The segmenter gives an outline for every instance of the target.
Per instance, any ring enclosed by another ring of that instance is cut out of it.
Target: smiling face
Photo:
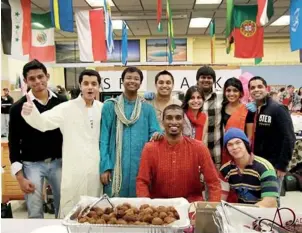
[[[82,96],[84,100],[89,101],[94,100],[98,93],[100,85],[99,85],[98,81],[97,76],[91,75],[93,76],[84,75],[82,81],[80,85],[81,93],[82,91]]]
[[[228,142],[226,146],[229,153],[234,159],[235,160],[241,159],[242,158],[247,154],[247,150],[245,146],[245,145],[242,140],[238,138],[234,138],[229,141]]]
[[[262,80],[258,80],[254,80],[250,81],[249,88],[250,94],[255,101],[260,101],[264,99],[267,95],[268,94],[267,89]]]
[[[201,75],[198,80],[198,84],[197,82],[199,88],[200,88],[206,92],[207,92],[213,88],[214,80],[212,76],[210,75]]]
[[[184,113],[182,109],[169,109],[165,111],[163,118],[163,126],[164,126],[167,137],[177,137],[181,135],[182,134],[184,119]]]
[[[47,83],[49,79],[49,74],[45,74],[42,69],[33,69],[28,71],[25,78],[24,77],[24,81],[28,86],[34,93],[41,92],[47,89]]]
[[[137,92],[141,85],[141,80],[140,76],[138,72],[127,72],[125,75],[123,82],[123,85],[125,89],[125,91],[132,92]]]
[[[225,90],[225,96],[228,102],[230,103],[234,103],[239,101],[242,95],[242,93],[240,93],[240,92],[236,87],[232,86],[228,86]]]
[[[158,79],[156,83],[156,87],[158,95],[163,96],[170,96],[174,86],[173,81],[170,75],[164,74],[159,76]]]
[[[194,110],[198,110],[202,107],[204,102],[202,98],[202,97],[199,92],[195,91],[197,92],[193,92],[191,97],[189,101],[188,100],[188,105],[190,109]]]

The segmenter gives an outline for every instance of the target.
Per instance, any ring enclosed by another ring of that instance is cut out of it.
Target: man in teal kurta
[[[140,163],[141,153],[144,146],[152,137],[158,137],[161,130],[157,119],[155,111],[151,105],[144,101],[142,97],[138,96],[137,92],[143,80],[143,74],[137,67],[127,67],[122,74],[122,78],[124,89],[123,94],[114,99],[107,100],[103,105],[102,116],[100,146],[100,154],[101,158],[100,167],[101,180],[104,185],[104,193],[110,196],[129,197],[136,197],[136,178]]]

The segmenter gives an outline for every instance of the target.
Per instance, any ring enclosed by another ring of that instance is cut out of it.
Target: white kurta
[[[100,153],[99,146],[100,130],[101,112],[103,104],[98,101],[94,101],[91,109],[87,108],[85,102],[80,95],[78,98],[61,104],[41,114],[39,112],[35,106],[32,112],[29,116],[23,116],[26,122],[33,127],[43,132],[49,130],[60,128],[63,136],[62,175],[60,210],[60,217],[62,218],[67,215],[70,210],[77,204],[81,195],[85,195],[98,197],[102,194],[103,188],[100,181],[99,170]]]

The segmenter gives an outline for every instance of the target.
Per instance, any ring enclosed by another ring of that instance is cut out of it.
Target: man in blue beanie
[[[237,194],[239,203],[254,204],[260,207],[277,207],[277,198],[279,197],[277,177],[274,167],[266,160],[252,154],[248,139],[244,132],[237,128],[231,128],[225,133],[223,145],[231,156],[232,160],[225,164],[220,168],[223,190],[223,199],[226,199],[230,190],[234,190]]]

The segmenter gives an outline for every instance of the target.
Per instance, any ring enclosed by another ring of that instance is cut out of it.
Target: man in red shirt
[[[145,145],[142,154],[139,172],[137,177],[136,186],[137,197],[164,198],[171,198],[184,197],[190,202],[199,201],[203,201],[202,192],[203,186],[199,179],[202,173],[208,189],[209,197],[208,201],[221,201],[221,186],[216,169],[210,155],[208,148],[200,141],[183,136],[182,133],[184,122],[184,113],[182,108],[177,105],[169,105],[163,112],[163,125],[165,129],[165,135],[163,140],[150,142]]]

